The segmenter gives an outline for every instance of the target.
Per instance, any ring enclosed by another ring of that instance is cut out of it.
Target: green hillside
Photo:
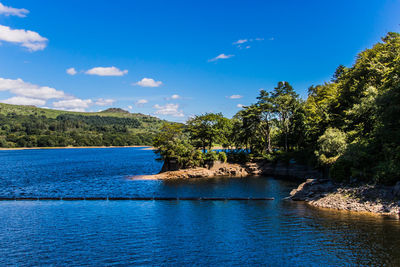
[[[74,112],[48,109],[31,106],[12,105],[0,103],[0,147],[43,147],[66,146],[115,146],[138,145],[151,145],[153,136],[157,133],[164,121],[152,116],[137,113],[133,113],[117,108],[111,108],[101,112]]]

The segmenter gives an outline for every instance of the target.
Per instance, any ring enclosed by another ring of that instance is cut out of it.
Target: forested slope
[[[133,114],[120,109],[109,109],[102,112],[86,112],[86,113],[55,110],[39,108],[31,106],[24,106],[5,104],[0,103],[0,147],[43,147],[66,146],[114,146],[137,145],[151,145],[153,136],[157,133],[163,121],[154,117],[137,113]]]

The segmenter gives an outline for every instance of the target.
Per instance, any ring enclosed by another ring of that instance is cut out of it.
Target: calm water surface
[[[127,178],[133,175],[157,173],[161,167],[152,151],[135,148],[112,148],[108,149],[79,149],[0,151],[0,197],[29,197],[146,196],[254,196],[276,197],[273,201],[121,201],[0,201],[0,265],[34,266],[41,265],[66,266],[142,265],[161,266],[209,265],[234,266],[258,265],[279,266],[368,266],[372,265],[400,266],[400,223],[396,219],[343,212],[329,211],[311,208],[303,204],[283,200],[297,183],[273,179],[272,177],[237,179],[211,179],[176,182],[148,181],[135,181]]]

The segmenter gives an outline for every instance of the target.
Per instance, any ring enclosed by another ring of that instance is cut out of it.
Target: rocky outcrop
[[[298,186],[298,188],[294,189],[290,192],[291,199],[294,200],[308,200],[314,198],[320,198],[324,196],[329,192],[330,192],[335,189],[335,186],[331,181],[327,180],[308,179],[303,183]]]
[[[141,179],[145,178],[148,179],[162,179],[195,178],[203,178],[218,176],[236,177],[257,176],[259,175],[270,176],[295,177],[304,180],[311,177],[316,178],[321,178],[322,174],[319,172],[304,165],[295,164],[273,163],[266,161],[251,162],[244,164],[221,163],[217,161],[206,165],[205,167],[201,167],[186,169],[180,169],[176,160],[172,159],[164,163],[160,174],[151,176],[140,176]]]
[[[360,212],[369,212],[381,214],[394,215],[399,214],[399,192],[400,186],[399,182],[396,186],[392,187],[362,184],[350,186],[335,184],[328,180],[309,179],[299,185],[297,189],[292,190],[290,194],[290,199],[297,201],[305,201],[312,206],[342,210],[346,210]]]
[[[162,180],[169,179],[178,179],[199,178],[218,177],[222,176],[227,177],[245,177],[251,175],[247,170],[245,166],[238,164],[222,163],[218,162],[214,162],[214,164],[208,168],[200,167],[187,169],[183,169],[172,171],[168,171],[162,172],[156,175],[142,176],[134,177],[134,179],[158,179]]]

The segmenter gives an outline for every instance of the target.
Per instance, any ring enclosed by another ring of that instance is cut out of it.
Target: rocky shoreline
[[[400,181],[394,186],[371,185],[365,184],[354,184],[350,185],[340,184],[336,184],[327,179],[307,179],[307,181],[299,185],[298,189],[293,189],[290,195],[290,199],[297,201],[304,201],[308,204],[317,207],[351,211],[360,212],[367,212],[384,215],[394,215],[398,216],[400,211]]]
[[[223,177],[240,178],[250,176],[256,176],[260,175],[265,176],[292,177],[304,182],[291,191],[289,198],[294,201],[303,201],[310,205],[317,207],[360,212],[367,212],[385,215],[394,215],[398,216],[400,212],[400,181],[393,187],[379,185],[355,184],[338,184],[324,178],[321,172],[298,164],[273,163],[264,161],[250,163],[239,164],[215,162],[212,166],[168,171],[164,171],[156,175],[138,176],[131,178],[135,180],[158,180],[202,178]]]
[[[178,169],[172,164],[168,163],[164,165],[161,172],[155,175],[139,176],[133,177],[133,179],[161,180],[168,179],[177,179],[198,178],[217,177],[222,176],[239,178],[249,176],[259,176],[257,175],[269,176],[292,177],[297,179],[304,180],[311,177],[319,179],[323,177],[322,173],[316,170],[303,165],[297,164],[274,163],[266,161],[250,162],[244,164],[230,163],[224,163],[217,161],[210,166],[206,167],[199,167],[187,169]]]
[[[158,180],[179,179],[200,178],[223,177],[234,177],[238,178],[245,177],[251,175],[255,175],[255,172],[252,172],[249,166],[242,165],[238,164],[224,163],[216,162],[213,166],[209,168],[201,167],[187,169],[183,169],[170,171],[164,171],[158,174],[154,175],[138,176],[132,178],[138,180]],[[253,170],[256,171],[256,169]]]

